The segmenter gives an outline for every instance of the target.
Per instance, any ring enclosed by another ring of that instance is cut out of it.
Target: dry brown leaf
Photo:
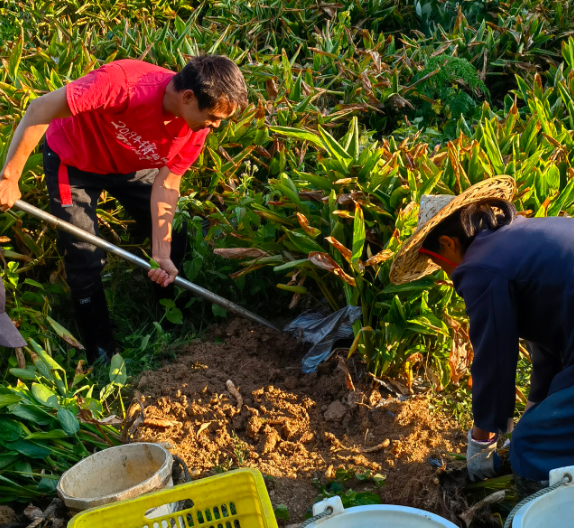
[[[351,263],[352,254],[351,250],[347,248],[336,239],[333,237],[328,236],[330,237],[325,237],[325,240],[335,247],[345,259],[346,260],[350,263]]]
[[[441,46],[431,54],[431,57],[435,57],[442,54],[450,47],[451,43],[452,42],[447,42]]]
[[[260,249],[254,248],[217,248],[219,249],[214,249],[214,253],[224,258],[229,259],[257,258],[265,257],[268,253]]]
[[[382,73],[381,72],[381,58],[379,53],[375,51],[371,50],[368,50],[367,53],[372,59],[374,64],[374,68],[373,68],[376,74]]]
[[[364,267],[368,266],[372,266],[378,264],[387,260],[394,255],[394,251],[386,249],[380,252],[370,258],[362,263]]]
[[[309,261],[316,265],[318,267],[334,274],[340,278],[348,284],[352,286],[356,286],[355,279],[346,273],[328,254],[319,252],[311,252],[309,255]]]
[[[265,118],[266,113],[265,111],[265,107],[262,101],[260,100],[259,100],[255,115],[255,117],[257,120]]]
[[[351,182],[357,181],[357,178],[341,178],[334,182],[334,184],[338,185],[341,184],[341,185],[346,184],[353,183]]]
[[[420,364],[424,362],[424,359],[421,353],[417,352],[408,356],[405,361],[406,362],[410,363],[411,365],[415,365]]]
[[[332,212],[333,215],[338,216],[344,218],[354,219],[354,215],[349,212],[350,211],[344,210],[336,210]]]
[[[268,79],[265,84],[266,88],[267,94],[270,100],[274,101],[277,97],[278,93],[278,89],[276,83],[274,79]]]
[[[297,212],[296,215],[298,221],[301,227],[305,232],[306,233],[312,237],[316,237],[319,233],[320,235],[320,230],[312,227],[310,226],[307,218],[301,213]]]
[[[451,379],[456,386],[461,378],[465,375],[472,360],[473,355],[472,346],[467,332],[463,326],[456,320],[445,313],[445,319],[447,323],[453,330],[453,337],[451,347],[451,352],[449,358],[449,362],[451,374]]]
[[[368,76],[367,71],[365,71],[361,74],[362,86],[363,88],[367,94],[373,93],[372,92],[372,84]]]
[[[320,191],[302,191],[299,193],[299,197],[304,200],[321,202],[321,201],[323,197],[323,193]]]
[[[401,394],[405,396],[411,393],[409,390],[405,385],[398,381],[390,378],[388,380],[393,386],[399,390]]]
[[[515,388],[515,392],[516,398],[524,404],[526,404],[528,400],[527,399],[527,398],[517,386]]]
[[[349,370],[343,358],[339,356],[337,358],[338,363],[336,368],[342,371],[345,377],[345,382],[348,390],[355,392],[355,387],[352,380]]]

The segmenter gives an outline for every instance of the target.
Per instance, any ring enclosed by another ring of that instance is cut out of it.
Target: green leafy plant
[[[315,503],[322,501],[322,500],[336,496],[340,497],[344,508],[348,508],[357,506],[361,506],[375,504],[381,504],[381,499],[379,495],[368,491],[356,492],[351,489],[346,490],[342,483],[334,481],[326,485],[322,484],[317,480],[314,480],[314,484],[319,492],[319,496],[315,499]]]
[[[69,383],[64,369],[43,349],[34,341],[30,339],[30,348],[26,348],[32,362],[24,368],[12,368],[9,373],[18,380],[16,385],[0,385],[0,502],[25,501],[55,494],[55,490],[60,474],[96,449],[101,449],[121,443],[118,431],[104,420],[104,410],[102,406],[106,393],[97,398],[93,396],[95,385],[88,380],[88,373],[82,372],[80,364],[73,381]],[[115,356],[110,371],[110,384],[118,387],[125,383],[125,374],[120,356]]]

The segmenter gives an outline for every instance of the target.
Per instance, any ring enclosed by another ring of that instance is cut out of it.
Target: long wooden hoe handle
[[[106,251],[120,257],[125,260],[146,271],[152,268],[150,264],[141,258],[75,226],[31,205],[24,201],[18,200],[14,205],[19,209],[51,225],[69,233]],[[191,292],[199,297],[203,298],[214,304],[218,305],[235,314],[272,329],[279,331],[272,323],[261,317],[230,301],[213,293],[178,276],[173,283],[178,286]]]

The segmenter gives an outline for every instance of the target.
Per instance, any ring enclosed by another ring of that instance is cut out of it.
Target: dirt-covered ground
[[[136,435],[135,441],[165,442],[172,445],[172,452],[183,458],[195,477],[207,476],[215,472],[241,466],[255,467],[270,477],[267,481],[273,505],[287,505],[290,516],[288,524],[300,522],[318,494],[314,478],[325,484],[339,468],[386,476],[386,485],[377,490],[373,482],[350,479],[346,485],[356,491],[366,489],[380,493],[383,502],[423,508],[455,520],[439,483],[437,462],[450,460],[447,453],[460,453],[464,446],[465,436],[454,419],[431,409],[426,395],[399,398],[374,384],[358,360],[344,361],[335,357],[320,367],[317,373],[302,375],[300,367],[304,349],[295,339],[238,319],[225,326],[216,327],[206,341],[191,343],[176,362],[157,371],[143,373],[137,385],[140,399],[145,400],[146,418]]]

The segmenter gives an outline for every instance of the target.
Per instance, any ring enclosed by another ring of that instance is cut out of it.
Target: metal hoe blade
[[[106,251],[118,256],[140,268],[147,271],[151,269],[151,265],[143,259],[79,228],[27,203],[21,200],[17,200],[14,205],[19,209],[49,224],[69,233]],[[279,331],[272,323],[236,304],[178,276],[174,281],[175,285],[187,290],[200,297],[205,299],[214,304],[218,305],[235,314],[272,329]]]

